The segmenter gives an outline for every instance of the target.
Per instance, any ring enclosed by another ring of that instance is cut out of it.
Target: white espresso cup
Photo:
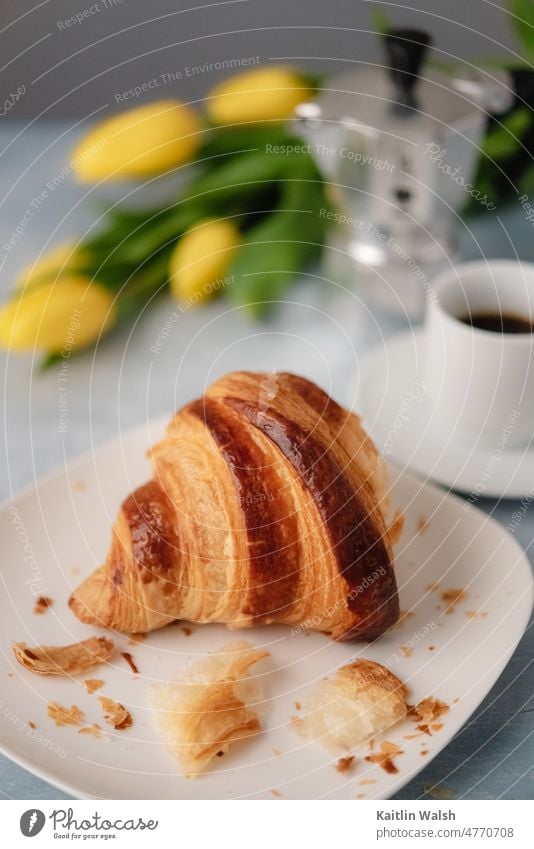
[[[480,315],[513,316],[534,323],[534,264],[503,260],[489,260],[463,263],[438,275],[433,281],[428,301],[425,325],[426,342],[424,371],[428,394],[434,405],[434,414],[448,433],[458,432],[471,442],[501,450],[508,446],[517,448],[527,444],[534,435],[534,334],[529,331],[517,333],[488,330],[472,326],[469,321]]]

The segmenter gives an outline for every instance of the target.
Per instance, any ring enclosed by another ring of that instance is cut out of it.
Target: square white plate
[[[283,627],[259,628],[231,634],[222,626],[193,626],[189,637],[177,623],[132,646],[124,635],[115,635],[119,651],[131,651],[141,673],[136,677],[118,653],[108,666],[97,667],[76,679],[37,676],[19,667],[11,653],[11,641],[57,646],[83,639],[97,631],[78,622],[66,605],[71,590],[103,560],[109,543],[111,523],[125,495],[151,475],[145,449],[163,433],[164,422],[158,420],[104,446],[28,490],[1,510],[3,612],[0,623],[0,747],[8,756],[36,774],[77,797],[132,798],[387,798],[395,793],[433,758],[468,719],[501,673],[526,627],[532,604],[530,565],[518,544],[501,526],[455,497],[392,467],[392,499],[405,515],[405,530],[396,550],[401,609],[410,615],[374,644],[334,643],[320,634],[295,634]],[[270,703],[265,716],[263,732],[216,762],[212,772],[196,780],[185,780],[153,729],[147,702],[148,684],[172,679],[184,665],[236,638],[244,638],[271,651],[263,684]],[[359,747],[352,770],[341,774],[334,767],[336,759],[317,744],[302,741],[289,724],[311,683],[359,655],[384,663],[407,684],[411,703],[431,695],[444,700],[452,709],[440,720],[444,727],[430,736],[416,733],[413,721],[405,720],[384,735],[404,751],[395,760],[399,772],[393,775],[365,759],[370,746]],[[134,717],[133,727],[120,733],[104,725],[96,696],[85,693],[84,677],[104,678],[101,692],[127,705]],[[48,700],[83,708],[88,723],[97,722],[110,731],[101,739],[78,734],[75,727],[57,728],[47,715]],[[34,600],[39,594],[51,597],[55,604],[40,616],[33,613]],[[447,612],[442,592],[463,589],[464,597]]]

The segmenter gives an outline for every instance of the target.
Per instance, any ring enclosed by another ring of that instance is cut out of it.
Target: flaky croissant
[[[81,621],[129,632],[148,632],[177,619],[224,623],[230,628],[244,628],[259,624],[282,623],[329,634],[336,639],[374,639],[397,620],[399,611],[391,548],[393,530],[386,525],[386,472],[374,446],[361,427],[358,417],[338,405],[313,383],[291,374],[235,372],[215,382],[203,397],[185,406],[171,420],[164,439],[151,450],[154,478],[127,496],[115,522],[111,547],[105,564],[81,584],[69,600],[71,608]]]

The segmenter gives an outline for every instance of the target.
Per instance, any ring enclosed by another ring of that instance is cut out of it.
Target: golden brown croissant
[[[313,383],[291,374],[235,372],[215,382],[202,398],[185,406],[171,420],[164,439],[151,450],[154,478],[127,496],[115,522],[111,547],[105,564],[82,583],[70,599],[70,607],[82,621],[133,633],[155,630],[176,619],[225,623],[230,629],[280,622],[326,633],[337,639],[374,639],[395,622],[399,611],[391,548],[393,530],[386,525],[386,474],[375,448],[360,426],[358,417],[338,405]]]

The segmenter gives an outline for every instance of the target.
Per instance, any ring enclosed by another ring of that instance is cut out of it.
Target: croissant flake
[[[54,701],[49,702],[47,711],[50,718],[54,720],[56,726],[60,727],[70,725],[80,725],[84,718],[83,711],[75,705],[73,705],[69,708],[61,705]]]
[[[177,758],[184,773],[189,777],[197,776],[206,768],[212,759],[226,754],[232,744],[257,734],[261,727],[256,705],[262,700],[262,689],[258,680],[249,676],[249,670],[255,663],[268,656],[268,652],[256,649],[248,642],[240,641],[227,645],[217,653],[195,662],[188,667],[179,679],[166,685],[159,685],[151,688],[150,696],[156,728],[165,740],[170,751]]]
[[[104,713],[104,720],[111,725],[117,730],[125,730],[133,724],[133,720],[131,715],[127,709],[120,703],[106,696],[98,696],[97,698],[101,705]]]
[[[13,642],[12,647],[16,660],[28,670],[42,675],[75,676],[86,671],[95,665],[105,662],[110,659],[114,651],[114,643],[109,639],[102,637],[92,637],[84,641],[66,646],[39,646],[30,648],[25,642]]]
[[[394,724],[407,715],[406,689],[400,680],[382,665],[372,661],[361,659],[339,668],[333,678],[322,679],[313,689],[303,704],[304,715],[294,719],[292,725],[303,737],[320,743],[332,752],[348,751]]]

